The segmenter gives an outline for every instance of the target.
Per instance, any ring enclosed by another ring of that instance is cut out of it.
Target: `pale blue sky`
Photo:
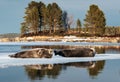
[[[85,19],[85,14],[86,14],[88,9],[91,4],[95,4],[99,6],[99,7],[104,13],[107,20],[107,26],[120,26],[120,0],[33,0],[35,1],[41,1],[45,3],[46,4],[56,2],[62,9],[67,11],[70,16],[71,14],[74,18],[74,20],[75,22],[78,17],[82,22],[83,23],[84,23],[83,19]],[[24,16],[25,8],[27,7],[28,3],[32,1],[32,0],[0,0],[0,11],[1,9],[0,14],[0,34],[6,33],[10,33],[14,32],[15,33],[19,33],[20,31],[20,23],[23,22],[23,18],[22,17]]]

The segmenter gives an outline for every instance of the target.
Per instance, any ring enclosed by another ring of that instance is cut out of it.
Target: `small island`
[[[14,37],[10,37],[10,34],[7,34],[7,37],[5,36],[1,38],[0,36],[0,42],[11,42],[30,41],[54,41],[73,42],[112,42],[119,43],[120,41],[120,26],[109,26],[106,24],[106,20],[104,12],[95,4],[90,5],[88,10],[85,16],[86,16],[83,23],[81,22],[80,18],[74,20],[74,16],[70,15],[67,11],[63,10],[62,9],[58,4],[54,2],[52,3],[46,4],[42,2],[31,1],[25,9],[25,16],[23,16],[24,20],[21,24],[21,29],[20,27],[21,33]],[[78,12],[80,12],[79,10]]]

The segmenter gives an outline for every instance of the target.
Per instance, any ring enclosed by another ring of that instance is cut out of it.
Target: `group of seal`
[[[37,49],[32,49],[24,51],[18,52],[12,55],[8,55],[11,57],[16,58],[52,58],[53,54],[55,55],[59,55],[63,57],[94,57],[95,55],[95,50],[90,48],[84,48],[70,49],[63,49],[57,50],[42,48],[35,48]]]

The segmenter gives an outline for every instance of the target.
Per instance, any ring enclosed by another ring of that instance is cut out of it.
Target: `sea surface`
[[[24,43],[0,43],[0,82],[120,82],[120,44],[114,43],[116,44],[110,43],[90,43],[64,42],[57,43],[55,42],[33,42],[27,43],[22,42]],[[20,59],[10,58],[9,55],[10,55],[20,51],[27,50],[35,48],[43,48],[54,49],[65,49],[76,48],[80,48],[83,47],[93,48],[96,50],[96,54],[95,57],[79,58],[66,58],[58,56],[53,56],[53,58],[49,59],[31,59],[24,59],[18,58]]]

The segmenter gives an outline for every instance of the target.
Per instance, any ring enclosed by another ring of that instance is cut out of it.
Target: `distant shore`
[[[69,36],[63,36],[65,37],[61,36],[34,36],[30,37],[26,37],[20,38],[21,37],[11,38],[2,38],[1,37],[0,42],[22,42],[26,41],[24,42],[29,41],[27,42],[32,41],[42,41],[57,42],[62,42],[60,41],[65,42],[106,42],[119,43],[120,41],[120,37],[83,37]]]

